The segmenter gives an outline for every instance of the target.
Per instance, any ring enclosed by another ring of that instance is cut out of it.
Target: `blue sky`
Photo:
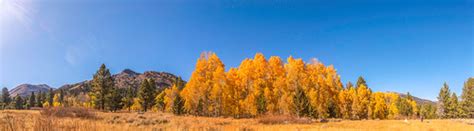
[[[228,68],[237,66],[244,58],[253,57],[255,53],[261,52],[266,56],[280,56],[285,59],[290,55],[305,59],[316,58],[326,64],[334,64],[344,83],[348,81],[356,82],[358,76],[363,76],[374,91],[386,91],[409,92],[416,96],[435,100],[441,86],[446,81],[456,93],[460,94],[463,83],[468,77],[474,76],[474,10],[472,1],[392,1],[381,2],[371,1],[350,2],[346,1],[319,1],[315,2],[305,1],[292,2],[288,0],[256,1],[247,0],[185,1],[102,1],[8,0],[0,0],[0,86],[11,88],[23,83],[39,84],[44,83],[54,87],[90,79],[101,63],[105,63],[115,74],[126,68],[141,72],[149,70],[164,71],[179,75],[188,80],[199,54],[204,51],[215,51]]]

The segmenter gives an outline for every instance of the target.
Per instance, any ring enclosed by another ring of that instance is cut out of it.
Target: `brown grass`
[[[260,117],[258,120],[259,123],[264,124],[309,124],[315,122],[309,118],[303,118],[305,117],[300,118],[292,116],[286,115],[268,115],[266,116]]]
[[[95,111],[85,108],[75,107],[66,108],[62,107],[55,107],[53,108],[45,108],[40,111],[40,113],[42,116],[51,117],[63,117],[78,118],[89,119],[93,119],[97,118],[95,114]]]
[[[412,130],[434,131],[439,130],[474,130],[474,125],[470,125],[474,120],[464,120],[460,119],[452,120],[425,120],[423,123],[418,120],[409,120],[406,122],[403,120],[365,120],[359,121],[343,120],[339,122],[333,122],[321,123],[312,121],[309,125],[306,119],[302,122],[294,118],[286,116],[267,116],[255,119],[212,118],[205,117],[183,116],[176,116],[166,113],[154,113],[148,112],[143,114],[133,113],[115,113],[93,112],[96,118],[84,117],[79,117],[83,115],[62,115],[62,112],[57,115],[48,115],[53,113],[44,113],[39,111],[27,110],[5,110],[0,112],[0,131],[37,131],[54,131],[61,130],[88,131],[92,130],[99,131],[134,131],[138,130],[142,131],[171,130],[263,130],[281,131],[294,130],[386,130],[393,130],[397,131]]]

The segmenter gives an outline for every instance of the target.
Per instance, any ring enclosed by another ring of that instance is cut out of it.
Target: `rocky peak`
[[[139,75],[139,73],[137,73],[134,71],[130,69],[125,69],[120,73],[118,74],[124,74],[128,75],[133,76]]]

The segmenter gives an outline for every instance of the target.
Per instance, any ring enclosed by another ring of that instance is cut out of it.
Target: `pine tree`
[[[461,97],[462,101],[460,107],[462,109],[462,113],[461,115],[466,118],[474,118],[474,77],[470,77],[464,84],[464,86],[463,88]]]
[[[155,104],[156,102],[155,106],[157,109],[157,110],[161,111],[165,111],[165,108],[166,106],[164,101],[166,93],[164,92],[167,90],[163,91],[156,96],[155,99]],[[184,105],[184,102],[183,103]]]
[[[172,110],[174,114],[179,115],[183,114],[184,112],[184,103],[182,98],[179,93],[176,93],[176,97],[173,102],[174,103],[173,106],[173,110]]]
[[[23,109],[24,105],[23,107],[24,103],[24,100],[22,98],[22,96],[21,98],[18,94],[15,98],[14,104],[14,108],[17,109]]]
[[[408,117],[412,115],[413,114],[413,110],[411,104],[410,106],[409,100],[408,100],[405,98],[402,98],[398,99],[397,105],[400,113],[403,116]]]
[[[29,100],[29,106],[32,107],[36,106],[37,105],[36,102],[36,98],[35,100],[36,97],[34,93],[35,92],[31,92],[31,94]]]
[[[155,104],[154,101],[154,100],[156,96],[156,88],[155,81],[152,79],[145,79],[140,86],[138,93],[138,98],[139,98],[142,110],[145,111],[145,112]]]
[[[35,102],[37,107],[42,107],[42,106],[44,102],[44,93],[40,92],[36,95],[36,102]]]
[[[164,102],[166,106],[166,111],[171,112],[174,114],[179,115],[180,115],[183,113],[184,113],[183,107],[184,103],[182,100],[182,98],[179,93],[179,90],[176,84],[175,84],[170,88],[169,88],[164,91],[165,93]]]
[[[368,85],[366,83],[365,79],[361,76],[359,76],[356,84],[356,87],[358,87],[362,85],[365,85],[363,86],[368,87]]]
[[[447,114],[449,118],[457,118],[458,116],[458,108],[459,110],[458,105],[459,105],[458,103],[458,99],[456,93],[453,92],[449,100],[449,103],[447,107],[448,112]]]
[[[115,112],[120,109],[122,108],[122,93],[121,89],[117,88],[112,88],[110,94],[110,100],[108,100],[108,101],[106,105],[107,105],[109,110],[113,112]]]
[[[131,106],[132,106],[134,101],[133,101],[135,97],[136,94],[133,88],[129,86],[130,87],[127,87],[125,95],[126,96],[122,98],[123,107],[127,109],[129,111],[131,111]]]
[[[407,93],[407,100],[413,100],[413,96],[408,92]]]
[[[422,118],[431,119],[435,119],[436,117],[436,108],[431,104],[424,104],[422,105],[421,106],[420,111],[420,115],[424,117]]]
[[[54,93],[52,88],[50,88],[48,93],[47,100],[47,102],[50,103],[48,104],[52,106],[53,104],[55,94]]]
[[[110,73],[109,69],[106,68],[105,64],[102,64],[98,71],[94,74],[92,82],[92,90],[90,93],[91,98],[93,98],[92,101],[96,107],[96,108],[101,110],[105,110],[106,106],[106,105],[110,99],[111,94],[110,96],[111,91],[114,87],[114,81]]]
[[[308,99],[305,93],[302,88],[298,87],[297,86],[293,100],[295,106],[295,110],[296,114],[298,117],[309,116],[310,114],[310,104]]]
[[[64,97],[65,95],[63,89],[60,89],[59,92],[59,98],[58,102],[63,103],[64,103]]]
[[[438,98],[438,110],[437,108],[438,113],[437,113],[440,118],[448,118],[448,114],[449,110],[448,109],[450,102],[449,103],[450,97],[450,91],[449,87],[445,82],[443,86],[440,90],[440,92],[437,98]]]
[[[2,109],[4,109],[10,104],[11,100],[11,98],[8,90],[5,86],[3,89],[2,87],[2,94],[0,99],[0,103],[1,103],[3,104]]]

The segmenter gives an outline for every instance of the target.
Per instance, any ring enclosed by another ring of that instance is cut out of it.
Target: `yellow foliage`
[[[62,106],[62,105],[59,101],[60,94],[56,94],[55,96],[54,94],[53,101],[53,107],[55,107]]]
[[[372,102],[374,107],[373,108],[372,114],[372,118],[385,119],[386,119],[386,114],[388,114],[387,103],[385,101],[385,97],[384,93],[378,92],[372,94],[373,100]]]
[[[50,106],[49,102],[44,102],[43,105],[43,107],[50,107]]]
[[[354,119],[361,119],[368,118],[369,113],[369,108],[371,92],[369,88],[362,84],[363,85],[359,85],[356,90],[356,97],[354,97],[353,101],[352,110],[353,114],[352,114]]]
[[[356,94],[354,93],[356,92],[354,88],[350,87],[349,87],[345,89],[341,91],[340,91],[338,96],[339,98],[339,107],[340,113],[342,117],[342,118],[346,119],[350,119],[352,115],[351,112],[352,112],[352,108],[353,98],[354,98]]]
[[[264,55],[260,53],[256,54],[253,59],[244,59],[237,68],[232,68],[226,73],[224,65],[220,60],[215,53],[202,53],[200,58],[196,61],[196,66],[189,81],[180,93],[185,102],[184,107],[186,112],[193,115],[218,116],[251,117],[266,113],[273,114],[295,114],[304,110],[304,115],[310,115],[321,118],[343,116],[347,118],[351,116],[354,99],[356,99],[363,105],[357,106],[358,115],[364,115],[363,111],[367,112],[367,107],[369,103],[370,94],[370,90],[365,87],[359,91],[352,89],[339,93],[342,89],[342,84],[339,76],[332,65],[327,66],[314,59],[310,63],[306,63],[301,59],[295,59],[290,56],[285,64],[279,57],[273,56],[267,61]],[[295,99],[305,101],[302,106],[307,106],[308,109],[302,110],[296,107]],[[297,99],[295,93],[296,89],[301,89],[303,96],[299,95]],[[339,108],[344,108],[344,115]],[[361,98],[356,94],[362,94]],[[331,110],[338,111],[331,113]]]
[[[142,110],[142,105],[141,107],[140,100],[138,98],[134,98],[133,101],[134,101],[132,107],[131,105],[131,110],[138,111]]]
[[[167,89],[164,91],[165,93],[164,101],[165,105],[165,111],[170,112],[172,112],[172,108],[174,107],[174,102],[176,98],[179,93],[179,90],[177,86],[175,85],[171,86],[173,87]]]
[[[387,93],[386,96],[387,101],[388,99],[389,107],[388,112],[389,112],[387,117],[390,119],[394,119],[399,117],[400,113],[396,103],[400,98],[398,94],[394,93]]]

